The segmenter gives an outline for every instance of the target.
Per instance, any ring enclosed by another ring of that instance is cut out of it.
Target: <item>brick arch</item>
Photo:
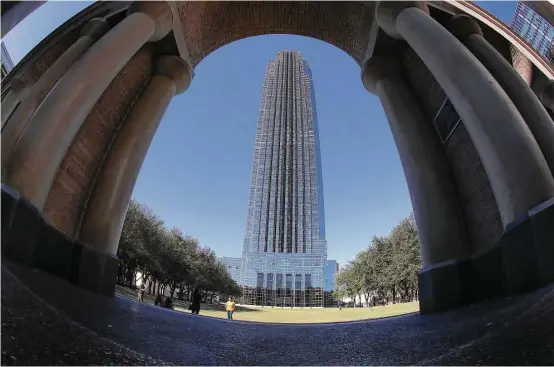
[[[370,38],[370,34],[376,2],[294,2],[178,2],[177,8],[183,31],[183,35],[189,54],[192,65],[196,66],[203,58],[220,47],[235,41],[248,37],[269,34],[291,34],[311,37],[332,44],[347,53],[360,65],[365,61],[365,56]]]

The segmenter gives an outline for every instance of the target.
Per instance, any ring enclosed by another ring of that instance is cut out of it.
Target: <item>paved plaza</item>
[[[282,325],[229,321],[192,315],[143,304],[119,297],[107,298],[70,285],[65,281],[38,271],[32,271],[2,260],[2,364],[11,365],[39,364],[152,365],[170,364],[185,365],[479,365],[554,365],[554,286],[510,299],[499,299],[467,308],[436,315],[411,315],[379,320],[320,325]]]

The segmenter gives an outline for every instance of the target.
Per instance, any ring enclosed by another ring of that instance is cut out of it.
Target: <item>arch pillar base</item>
[[[508,296],[536,289],[554,281],[554,197],[532,209],[525,215],[506,229],[500,239],[494,247],[484,252],[472,256],[472,272],[474,301],[478,301],[495,296]]]
[[[116,255],[99,251],[78,241],[74,244],[67,272],[67,277],[70,282],[86,289],[112,297],[115,295],[115,286],[118,273],[119,260]]]
[[[112,254],[103,253],[79,243],[70,238],[47,222],[41,213],[30,201],[8,186],[2,185],[1,193],[2,197],[1,217],[2,223],[2,255],[11,260],[31,268],[36,268],[68,280],[73,283],[87,289],[110,296],[115,295],[115,286],[119,262],[118,257]]]
[[[20,197],[16,191],[6,186],[2,186],[2,253],[7,258],[32,268],[38,268],[52,274],[62,277],[66,277],[67,269],[73,246],[73,240],[48,223],[38,209],[26,197]]]
[[[25,197],[21,197],[17,191],[9,187],[2,185],[2,254],[8,258],[27,266],[32,267],[36,266],[36,252],[37,244],[43,232],[45,225],[45,221],[39,210]]]
[[[418,286],[420,309],[420,313],[424,314],[444,311],[460,307],[466,304],[468,300],[469,270],[470,262],[467,260],[450,260],[423,269],[418,275]]]
[[[506,229],[499,240],[493,247],[474,255],[470,259],[458,261],[447,261],[425,268],[418,274],[420,310],[421,314],[445,311],[496,297],[504,297],[518,294],[537,289],[554,281],[554,197],[532,209]]]
[[[19,199],[18,193],[9,187],[2,184],[1,187],[1,244],[2,254],[4,254],[4,250],[8,242],[9,233],[9,229],[17,203]]]

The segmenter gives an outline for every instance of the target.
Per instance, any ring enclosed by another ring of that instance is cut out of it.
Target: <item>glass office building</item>
[[[335,291],[336,284],[335,277],[339,270],[339,263],[335,260],[327,260],[324,270],[324,306],[332,306],[337,304],[337,302],[334,298],[333,292]]]
[[[3,42],[0,43],[1,47],[1,72],[0,79],[4,79],[5,76],[13,69],[14,65],[12,60]]]
[[[325,267],[324,272],[324,291],[326,292],[330,292],[335,290],[335,277],[337,272],[338,274],[338,265],[339,265],[336,260],[328,260]]]
[[[323,307],[324,269],[327,260],[321,163],[314,89],[310,67],[298,52],[283,51],[268,64],[262,91],[262,98],[255,145],[250,188],[246,230],[243,248],[240,284],[243,290],[242,303],[264,306],[300,307]]]
[[[242,258],[238,257],[223,257],[218,260],[225,266],[230,276],[230,277],[238,283],[240,282],[242,262]]]
[[[511,28],[533,47],[537,51],[551,62],[554,63],[554,57],[553,53],[554,47],[554,27],[525,4],[526,3],[518,0],[511,24]]]

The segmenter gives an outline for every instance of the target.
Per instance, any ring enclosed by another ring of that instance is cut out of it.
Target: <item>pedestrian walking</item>
[[[198,288],[194,288],[196,289],[193,292],[192,297],[191,310],[193,314],[197,314],[198,315],[200,310],[201,296],[200,292]]]
[[[143,282],[139,288],[138,293],[138,301],[140,302],[144,302],[144,294],[146,290],[146,286]]]
[[[232,299],[232,297],[229,297],[228,301],[226,302],[226,306],[227,316],[229,320],[233,320],[233,313],[235,309],[235,303]]]

